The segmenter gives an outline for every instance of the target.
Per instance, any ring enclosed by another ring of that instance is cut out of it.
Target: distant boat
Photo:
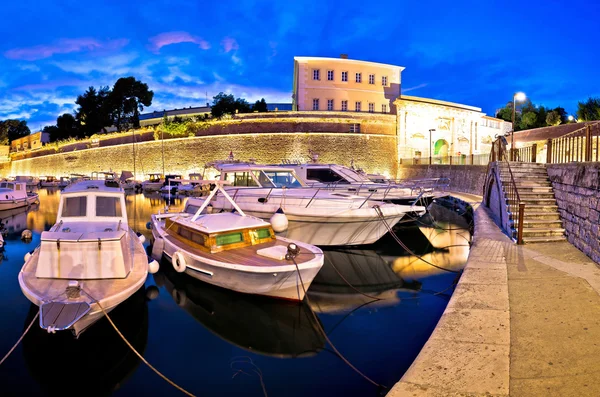
[[[0,183],[0,211],[13,209],[27,206],[39,202],[38,194],[31,192],[27,192],[27,186],[25,182],[11,181]]]
[[[152,214],[152,232],[154,240],[153,257],[158,260],[164,254],[176,270],[211,284],[243,293],[261,295],[300,301],[304,298],[304,289],[308,289],[313,279],[323,264],[322,251],[315,246],[276,236],[270,224],[258,218],[247,215],[239,208],[221,187],[222,182],[210,181],[216,185],[214,190],[201,205],[197,207],[189,198],[183,213]],[[229,199],[238,212],[203,213],[210,201],[217,191]],[[292,248],[302,253],[296,257],[297,267],[287,256]],[[299,272],[304,285],[301,285]]]
[[[148,180],[142,182],[142,189],[145,191],[159,191],[162,187],[164,185],[165,181],[163,174],[159,173],[150,173],[149,176]]]
[[[48,188],[57,187],[60,185],[60,181],[54,176],[45,176],[40,178],[39,186],[41,187]]]
[[[129,228],[123,190],[108,181],[85,181],[70,186],[64,190],[61,196],[56,224],[48,231],[41,233],[41,245],[31,254],[26,254],[25,263],[18,276],[22,292],[32,302],[40,307],[40,326],[49,331],[71,329],[76,336],[103,316],[100,304],[107,313],[138,290],[145,282],[148,272],[148,261],[141,239]]]

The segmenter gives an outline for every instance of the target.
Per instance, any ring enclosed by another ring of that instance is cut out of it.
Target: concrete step
[[[529,199],[555,199],[555,196],[553,192],[523,192],[519,191],[519,194],[520,198],[524,200]]]
[[[535,213],[544,212],[542,213],[554,212],[558,213],[558,206],[556,205],[542,205],[532,204],[530,205],[526,205],[525,208],[525,214],[531,213]],[[515,206],[517,210],[518,210],[518,206]]]
[[[521,162],[509,161],[511,168],[516,167],[523,167],[542,168],[546,169],[546,164],[544,163]]]
[[[556,204],[556,199],[554,198],[527,198],[521,197],[521,202],[523,202],[526,204],[526,208],[530,205],[552,205]],[[514,204],[518,206],[518,202],[517,201],[509,200],[507,198],[507,203],[510,205]]]
[[[551,187],[540,187],[522,186],[518,186],[518,190],[520,195],[523,194],[531,194],[540,193],[544,194],[549,193],[555,194],[553,192],[553,188]]]
[[[549,179],[547,175],[537,175],[524,174],[520,175],[513,175],[513,177],[516,182],[521,181],[529,181],[533,180],[534,181],[538,180],[543,181],[549,181]],[[510,176],[507,176],[508,179],[510,179]],[[504,179],[504,176],[502,176],[502,179]]]
[[[512,169],[511,167],[512,174],[515,175],[520,175],[528,173],[528,174],[537,175],[547,175],[547,170],[545,169]],[[508,168],[500,168],[500,172],[502,175],[506,174],[510,174]]]
[[[522,187],[550,187],[552,186],[550,182],[551,181],[515,181],[515,183],[518,189]],[[505,183],[505,181],[502,182]]]
[[[524,229],[536,228],[549,229],[562,229],[562,220],[547,220],[533,219],[535,220],[528,219],[524,219],[523,224]],[[518,222],[515,222],[514,225],[515,229],[518,226]]]
[[[561,228],[523,228],[523,237],[538,237],[559,236],[563,236],[565,229]]]
[[[558,212],[529,212],[526,206],[526,209],[524,215],[524,221],[545,220],[560,220],[560,216]]]
[[[528,238],[523,237],[523,241],[525,244],[540,243],[557,242],[564,241],[566,240],[565,236],[546,236],[544,237],[526,237]]]

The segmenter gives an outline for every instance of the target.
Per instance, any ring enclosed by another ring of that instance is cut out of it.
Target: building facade
[[[395,114],[394,101],[400,95],[401,75],[403,67],[372,62],[348,59],[343,54],[341,58],[295,57],[294,64],[293,102],[292,107],[294,111],[307,111],[312,110],[362,112]]]
[[[11,141],[11,151],[21,151],[30,149],[32,150],[41,148],[45,144],[49,142],[49,134],[40,131]]]
[[[397,110],[397,123],[399,154],[400,158],[439,156],[454,156],[489,153],[493,141],[497,136],[507,134],[511,129],[511,124],[503,120],[487,116],[482,112],[481,108],[449,102],[411,96],[402,95],[395,102]]]
[[[511,131],[511,124],[499,119],[487,116],[477,107],[444,101],[411,96],[401,95],[401,74],[405,67],[348,59],[343,54],[341,58],[294,57],[293,111],[366,112],[396,114],[398,153],[399,158],[438,156],[454,156],[489,153],[492,141],[499,135],[503,135]]]

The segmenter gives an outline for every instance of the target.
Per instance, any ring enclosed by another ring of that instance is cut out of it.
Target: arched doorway
[[[437,141],[436,140],[434,147],[434,155],[437,156],[446,156],[448,155],[449,145],[445,140],[441,139]]]

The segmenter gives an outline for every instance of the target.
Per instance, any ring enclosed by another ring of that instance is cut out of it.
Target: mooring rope
[[[96,299],[84,290],[82,289],[80,290],[96,303],[114,329],[121,338],[140,360],[159,376],[168,383],[183,393],[191,397],[195,397],[195,395],[189,392],[182,387],[177,384],[162,373],[148,362],[131,344],[120,331],[97,299]]]
[[[339,351],[331,341],[325,331],[321,325],[317,316],[313,310],[310,311],[315,320],[317,327],[328,343],[338,356],[341,359],[352,369],[358,374],[366,380],[375,386],[384,389],[388,389],[387,387],[374,381],[367,376],[358,369],[345,358]],[[295,259],[297,254],[292,255],[288,249],[288,254],[285,259],[291,259],[296,268],[298,275],[304,294],[304,296],[307,301],[308,306],[310,306],[310,301],[304,284],[299,267]]]
[[[432,263],[432,262],[428,261],[421,256],[418,255],[408,248],[396,235],[385,219],[380,207],[376,205],[372,208],[374,208],[377,214],[380,218],[382,222],[386,227],[389,233],[400,246],[412,255],[429,265],[444,271],[455,273],[462,273],[459,271],[445,268]]]
[[[0,366],[9,357],[16,347],[17,347],[24,337],[28,332],[38,317],[40,312],[39,309],[38,311],[33,319],[16,343],[13,346],[10,350],[0,361]]]

